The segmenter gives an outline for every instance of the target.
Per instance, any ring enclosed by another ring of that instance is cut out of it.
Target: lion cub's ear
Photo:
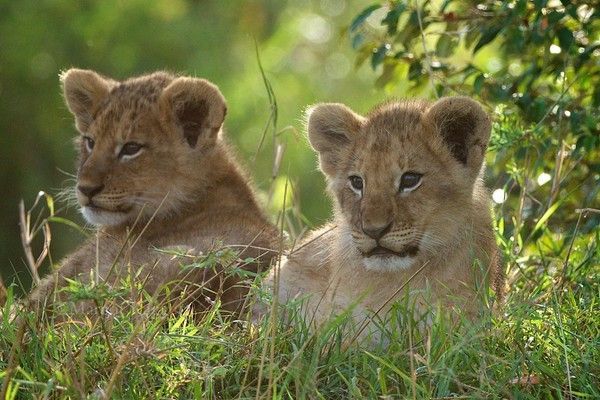
[[[453,157],[476,174],[481,167],[489,140],[491,131],[491,124],[490,119],[479,103],[467,97],[448,97],[441,99],[431,106],[424,116],[424,120],[432,124],[437,133],[442,137],[445,145],[450,151]]]
[[[345,157],[354,137],[360,130],[364,119],[345,105],[336,103],[328,103],[324,104],[319,104],[310,108],[307,112],[308,137],[312,147],[319,153],[320,166],[324,173],[331,176],[335,175],[339,164]]]
[[[164,117],[175,125],[192,149],[200,143],[201,148],[208,147],[215,143],[226,114],[226,103],[224,98],[217,86],[204,79],[181,77],[173,80],[163,91],[160,101],[161,111]]]
[[[103,100],[107,97],[111,89],[117,82],[103,77],[92,70],[70,69],[60,75],[60,80],[62,84],[65,100],[68,107],[71,112],[75,117],[77,129],[81,132],[86,132],[93,120],[94,116]]]

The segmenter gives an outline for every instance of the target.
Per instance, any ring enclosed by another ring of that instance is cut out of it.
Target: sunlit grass
[[[413,319],[410,307],[401,301],[394,308],[383,345],[350,343],[352,327],[346,315],[339,316],[317,331],[310,331],[300,309],[301,302],[290,305],[286,311],[287,318],[272,321],[269,316],[257,323],[227,318],[220,312],[218,303],[200,317],[187,307],[175,313],[155,298],[142,295],[133,299],[117,295],[130,291],[129,281],[114,289],[115,296],[104,296],[99,313],[81,315],[74,310],[75,301],[66,301],[52,315],[31,311],[17,304],[9,287],[0,325],[0,365],[6,398],[82,397],[149,398],[449,398],[598,398],[600,378],[599,248],[597,231],[586,243],[569,234],[559,237],[543,237],[546,243],[539,253],[519,261],[518,268],[509,269],[510,286],[506,302],[500,311],[484,313],[475,323],[448,318],[444,313],[434,312],[434,323],[428,328]],[[547,246],[564,249],[559,253],[545,259],[544,252]],[[565,261],[568,253],[570,258],[563,268],[555,268],[558,255]],[[72,299],[77,298],[79,287],[69,287]],[[568,238],[573,239],[573,247],[559,244]]]

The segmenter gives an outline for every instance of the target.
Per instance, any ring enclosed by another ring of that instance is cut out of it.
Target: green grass
[[[218,311],[219,303],[201,319],[186,309],[175,314],[152,298],[142,296],[117,300],[109,295],[101,299],[99,311],[88,318],[75,314],[69,301],[54,313],[61,316],[60,320],[17,307],[10,288],[0,324],[0,371],[7,398],[200,398],[323,398],[390,398],[600,398],[600,258],[599,233],[597,229],[585,235],[573,235],[574,231],[559,235],[545,235],[535,242],[537,250],[522,253],[508,269],[509,292],[501,311],[485,313],[477,323],[450,320],[438,312],[433,323],[428,329],[412,320],[401,301],[393,312],[397,321],[387,333],[388,348],[355,344],[348,347],[349,321],[343,315],[319,331],[310,333],[295,304],[290,307],[288,322],[268,318],[257,324],[224,318]],[[505,248],[505,255],[510,262],[511,247]]]

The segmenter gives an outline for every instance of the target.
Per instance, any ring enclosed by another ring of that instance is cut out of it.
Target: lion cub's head
[[[70,111],[74,114],[77,128],[81,134],[78,141],[80,154],[77,178],[77,197],[85,218],[92,224],[113,226],[127,224],[139,217],[146,219],[154,214],[158,217],[176,213],[197,195],[203,184],[202,168],[209,169],[210,165],[202,165],[202,159],[215,148],[226,111],[225,100],[216,86],[206,80],[173,76],[166,73],[156,73],[120,82],[103,77],[90,70],[70,69],[61,76],[66,102]]]
[[[422,102],[394,102],[381,105],[365,117],[358,115],[342,104],[319,104],[308,112],[308,133],[311,144],[319,153],[320,165],[336,201],[336,214],[342,233],[341,241],[344,253],[362,258],[365,268],[376,270],[394,270],[405,269],[434,256],[448,254],[464,235],[472,210],[474,187],[479,178],[491,128],[489,118],[479,104],[469,98],[454,97],[442,99],[433,104]]]

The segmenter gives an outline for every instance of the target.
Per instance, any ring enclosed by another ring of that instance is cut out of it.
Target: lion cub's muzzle
[[[395,271],[406,270],[414,266],[420,251],[420,245],[419,236],[414,229],[402,229],[389,232],[376,239],[367,235],[362,232],[352,232],[353,240],[362,257],[362,263],[366,269],[376,271]]]
[[[78,185],[77,186],[77,190],[90,201],[91,201],[92,198],[103,190],[105,186],[104,184],[96,185],[84,185],[80,184]]]
[[[417,236],[415,230],[411,228],[406,229],[394,230],[389,229],[383,235],[372,235],[356,231],[352,232],[352,236],[356,244],[358,249],[364,257],[414,257],[418,254],[420,245],[419,241],[415,237]]]
[[[110,188],[107,190],[104,184],[94,185],[87,182],[79,182],[77,186],[77,198],[84,218],[90,223],[94,225],[118,225],[123,223],[130,219],[133,206],[126,201],[127,197],[122,194],[116,195],[110,191]]]

